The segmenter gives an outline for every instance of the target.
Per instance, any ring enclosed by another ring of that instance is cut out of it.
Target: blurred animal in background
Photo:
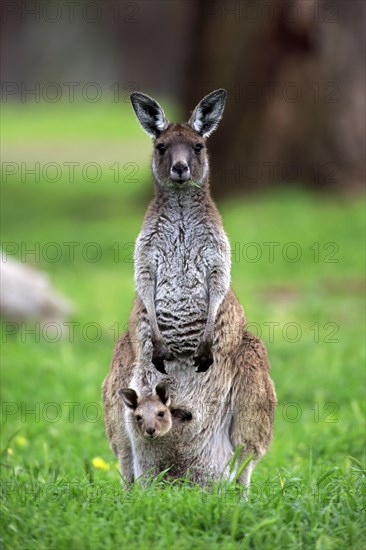
[[[0,314],[2,319],[14,322],[19,323],[29,320],[37,320],[43,323],[52,321],[60,322],[69,317],[72,313],[73,309],[70,301],[63,296],[54,289],[47,274],[21,262],[8,257],[4,252],[0,252],[1,263],[0,270],[1,277],[0,292]],[[60,326],[62,330],[62,324]]]

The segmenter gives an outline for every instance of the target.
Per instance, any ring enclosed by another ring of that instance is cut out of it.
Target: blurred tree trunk
[[[212,169],[211,182],[215,196],[267,187],[281,182],[292,185],[302,181],[310,186],[325,189],[355,190],[362,187],[365,177],[365,145],[364,122],[365,118],[364,85],[365,70],[364,29],[365,4],[359,0],[323,2],[315,0],[285,0],[281,2],[223,1],[206,0],[197,4],[197,12],[194,20],[196,40],[191,42],[191,62],[184,101],[188,109],[192,109],[201,96],[218,87],[228,89],[228,99],[224,117],[219,130],[210,140],[211,163]]]

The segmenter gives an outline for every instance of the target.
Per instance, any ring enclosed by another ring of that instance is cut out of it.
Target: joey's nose
[[[189,168],[187,163],[180,161],[174,164],[171,169],[171,175],[174,180],[179,181],[186,181],[189,177]]]
[[[151,427],[150,427],[146,429],[146,433],[150,436],[154,435],[155,431],[156,431],[155,428]]]

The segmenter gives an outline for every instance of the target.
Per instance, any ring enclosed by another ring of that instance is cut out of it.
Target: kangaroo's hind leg
[[[268,448],[272,438],[274,414],[276,403],[276,396],[273,383],[269,375],[269,366],[267,354],[264,345],[260,339],[245,331],[241,345],[233,353],[233,359],[234,377],[232,389],[232,420],[229,435],[233,448],[240,448],[238,459],[240,465],[251,456],[253,457],[239,477],[239,482],[248,487],[250,483],[251,475],[256,464],[265,453]]]
[[[112,450],[118,458],[121,476],[130,484],[134,478],[133,469],[133,456],[130,442],[126,427],[124,412],[118,393],[120,389],[129,386],[135,361],[135,356],[131,341],[130,333],[126,332],[120,339],[115,347],[109,373],[104,381],[102,388],[102,394],[104,406],[104,416],[106,433]]]

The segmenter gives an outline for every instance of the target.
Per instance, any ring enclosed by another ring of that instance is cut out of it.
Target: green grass
[[[106,91],[98,102],[81,101],[79,96],[75,96],[75,101],[59,101],[46,103],[42,102],[38,103],[27,102],[21,103],[10,101],[2,105],[2,115],[1,134],[8,142],[17,142],[21,140],[31,140],[38,139],[42,141],[52,138],[59,140],[66,139],[98,139],[105,138],[112,139],[124,137],[135,138],[140,138],[143,132],[137,123],[129,102],[129,92],[123,93],[122,100],[114,102],[109,99],[114,96],[112,90],[108,95]],[[167,105],[166,114],[174,120],[177,115],[178,109],[163,99],[162,104]],[[67,93],[64,97],[68,97]]]
[[[139,136],[140,132],[138,127],[133,120],[133,116],[126,116],[131,114],[129,105],[114,103],[82,103],[59,103],[40,106],[26,103],[18,104],[9,103],[4,110],[2,132],[6,139],[12,141],[24,139],[39,139],[43,140],[45,135],[49,138],[53,136],[59,139],[71,138],[76,139],[98,138],[107,136],[113,138],[123,137],[126,133],[132,137]]]
[[[3,220],[2,241],[19,246],[15,257],[22,257],[49,272],[54,285],[74,302],[74,335],[55,342],[30,322],[15,335],[9,335],[10,324],[2,323],[2,502],[3,546],[10,549],[187,548],[270,548],[361,549],[364,545],[364,377],[363,256],[364,213],[361,199],[346,200],[283,189],[259,197],[225,202],[219,205],[233,248],[232,285],[245,308],[253,331],[261,334],[268,348],[279,402],[277,410],[273,445],[254,471],[252,491],[248,501],[241,500],[233,486],[209,491],[184,483],[170,484],[159,478],[143,489],[137,485],[126,491],[121,488],[115,459],[110,450],[104,432],[100,393],[101,384],[107,372],[115,339],[127,323],[133,297],[132,246],[140,227],[150,191],[147,158],[136,185],[112,182],[106,171],[101,181],[87,185],[79,179],[72,185],[65,179],[56,184],[9,181],[2,186]],[[97,262],[87,261],[88,243],[96,243],[100,258]],[[47,261],[53,251],[46,246],[53,241],[62,253],[57,262]],[[74,260],[70,261],[66,242],[77,242]],[[289,243],[294,241],[302,257],[291,263],[295,249]],[[102,457],[105,469],[93,467],[95,457]],[[95,342],[90,322],[98,324],[99,336]],[[274,257],[269,257],[269,242],[274,243]],[[24,251],[37,247],[37,257]]]

